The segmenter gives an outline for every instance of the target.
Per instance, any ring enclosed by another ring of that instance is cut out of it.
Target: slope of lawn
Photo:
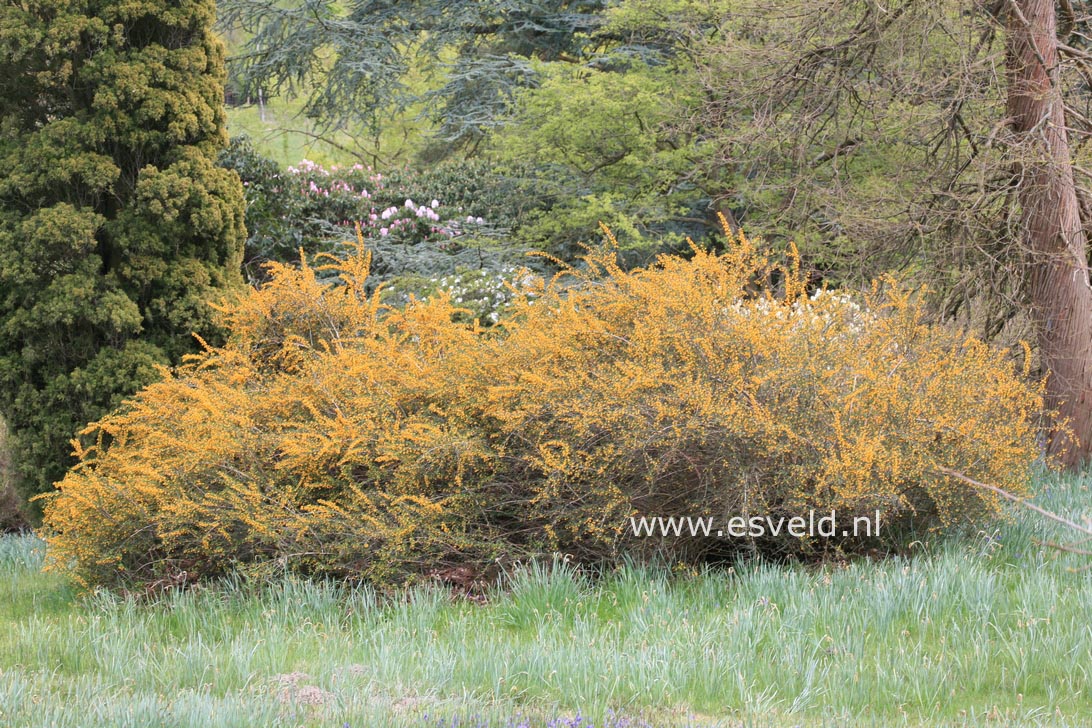
[[[42,543],[33,537],[5,537],[0,543],[0,726],[582,726],[1026,726],[1086,726],[1092,715],[1092,578],[1081,557],[1034,544],[1036,540],[1065,540],[1069,534],[1022,510],[996,531],[919,543],[909,559],[863,560],[806,567],[753,564],[689,575],[634,566],[594,584],[566,570],[524,569],[484,604],[455,600],[441,590],[419,590],[401,600],[378,599],[369,591],[288,579],[265,587],[235,582],[167,595],[152,602],[103,593],[81,595],[56,575],[40,573]],[[1078,519],[1088,514],[1091,479],[1047,476],[1038,483],[1038,502]]]

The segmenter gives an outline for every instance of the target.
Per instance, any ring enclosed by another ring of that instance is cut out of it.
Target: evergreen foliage
[[[452,2],[375,0],[298,0],[286,3],[269,3],[258,0],[225,0],[221,5],[225,26],[244,29],[250,35],[239,72],[244,85],[263,86],[268,93],[299,92],[308,94],[305,112],[335,125],[359,120],[376,126],[386,112],[424,103],[424,114],[437,122],[440,138],[457,145],[472,145],[499,122],[518,90],[538,83],[531,59],[579,61],[596,48],[593,32],[601,23],[606,0],[503,0],[485,3],[474,0],[456,0]],[[412,89],[406,80],[411,68],[437,82],[422,93]]]
[[[638,264],[647,264],[666,248],[675,252],[686,251],[686,237],[700,239],[709,236],[714,219],[707,194],[688,179],[694,167],[697,145],[691,138],[670,129],[674,116],[691,104],[694,87],[681,63],[647,63],[616,50],[591,64],[542,64],[542,81],[537,87],[520,93],[506,123],[491,136],[490,156],[505,165],[533,158],[536,186],[557,202],[549,210],[534,216],[520,231],[520,239],[566,260],[576,260],[600,223],[608,224]]]
[[[251,34],[234,67],[244,85],[264,88],[266,94],[304,95],[304,112],[334,136],[334,129],[357,128],[361,121],[376,133],[413,115],[434,132],[431,142],[417,154],[425,167],[438,160],[477,155],[509,174],[511,166],[532,183],[540,202],[514,230],[517,242],[571,261],[577,260],[584,244],[598,236],[598,223],[608,224],[626,248],[629,264],[648,264],[662,250],[686,251],[685,238],[715,239],[717,223],[709,189],[699,173],[702,135],[680,130],[680,124],[700,102],[701,89],[691,53],[703,37],[690,24],[712,16],[712,11],[688,0],[657,5],[635,0],[623,2],[532,0],[480,3],[296,2],[270,5],[252,0],[225,0],[225,25]]]
[[[26,495],[47,489],[70,466],[71,438],[88,421],[96,419],[156,377],[155,366],[173,362],[194,349],[193,332],[209,332],[212,312],[208,304],[237,284],[244,231],[242,189],[236,175],[215,165],[217,151],[227,143],[223,107],[224,52],[211,30],[214,17],[213,1],[34,0],[0,7],[0,190],[0,406],[12,432],[19,479]]]

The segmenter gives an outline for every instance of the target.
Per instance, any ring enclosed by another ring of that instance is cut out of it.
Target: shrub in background
[[[262,264],[269,261],[296,262],[302,245],[327,251],[342,251],[342,241],[358,226],[373,256],[372,284],[402,276],[446,277],[460,270],[497,271],[522,255],[525,249],[510,244],[510,234],[532,210],[543,206],[517,172],[502,174],[480,161],[448,161],[417,172],[407,169],[377,170],[361,165],[328,167],[305,160],[285,170],[256,152],[248,139],[239,136],[221,156],[220,164],[239,173],[246,189],[248,231],[246,266],[252,280],[263,278]]]
[[[454,321],[477,322],[486,326],[499,323],[501,317],[520,296],[535,297],[534,283],[539,279],[526,268],[518,268],[514,265],[506,265],[498,270],[460,269],[450,275],[427,278],[423,276],[402,276],[382,290],[382,301],[395,306],[407,306],[416,298],[425,299],[437,295],[447,295],[457,308]]]
[[[280,568],[398,584],[455,564],[483,569],[495,560],[558,550],[593,560],[654,551],[690,562],[725,546],[714,538],[635,539],[628,529],[630,516],[795,515],[806,509],[838,509],[841,519],[881,510],[888,525],[910,518],[937,527],[997,515],[999,502],[936,472],[943,465],[1020,494],[1027,490],[1042,389],[1024,382],[1001,353],[956,331],[924,324],[917,299],[887,281],[859,300],[846,294],[807,296],[796,265],[774,266],[740,236],[723,256],[696,250],[692,259],[665,256],[649,269],[623,272],[610,252],[592,254],[576,280],[539,282],[531,295],[518,294],[492,330],[454,321],[461,311],[448,294],[388,310],[367,287],[368,259],[363,253],[330,264],[333,281],[318,268],[272,265],[269,284],[223,310],[230,343],[206,350],[88,430],[99,437],[46,503],[52,561],[88,583],[110,583],[128,575],[151,580],[183,569],[191,578],[215,575],[231,568]],[[758,547],[800,552],[811,544],[785,538]],[[784,293],[774,296],[763,283],[776,274]]]
[[[207,331],[213,322],[208,302],[241,282],[238,274],[244,237],[242,188],[235,174],[215,166],[216,153],[227,143],[223,107],[224,51],[212,32],[213,0],[182,3],[154,0],[79,2],[46,0],[0,6],[0,243],[0,407],[11,431],[16,474],[26,494],[47,490],[72,465],[70,440],[76,431],[119,404],[122,398],[157,377],[154,369],[196,349],[190,332]]]

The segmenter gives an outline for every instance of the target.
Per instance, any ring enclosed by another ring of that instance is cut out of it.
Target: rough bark
[[[1028,291],[1036,317],[1041,358],[1047,374],[1047,406],[1058,414],[1048,441],[1048,451],[1070,467],[1080,466],[1092,451],[1092,297],[1086,253],[1086,243],[1072,167],[1064,106],[1057,82],[1057,21],[1054,0],[1010,0],[1008,47],[1008,112],[1019,150],[1020,199],[1031,259]]]

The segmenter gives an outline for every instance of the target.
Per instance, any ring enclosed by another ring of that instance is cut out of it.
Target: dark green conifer
[[[76,431],[155,377],[154,364],[170,364],[195,347],[192,332],[209,332],[213,313],[208,304],[240,281],[244,202],[238,176],[215,165],[216,154],[227,142],[223,107],[224,51],[212,31],[214,0],[16,0],[0,6],[0,407],[13,435],[12,447],[23,492],[28,495],[48,489],[70,463],[70,441]]]

